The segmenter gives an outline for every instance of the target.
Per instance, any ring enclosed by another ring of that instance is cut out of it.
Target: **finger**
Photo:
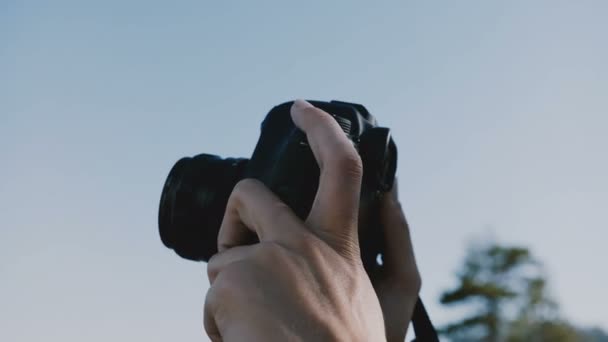
[[[209,265],[214,271],[214,280],[207,292],[204,305],[204,327],[206,332],[213,341],[217,341],[228,340],[229,326],[234,323],[242,305],[246,300],[246,294],[243,290],[243,286],[241,275],[245,269],[249,269],[252,265],[247,262],[248,254],[251,254],[260,244],[256,244],[251,246],[243,246],[235,247],[217,254],[209,261]]]
[[[216,254],[209,260],[207,268],[210,285],[205,301],[204,318],[205,329],[210,336],[219,336],[218,340],[241,340],[231,338],[230,324],[243,320],[238,316],[243,305],[252,300],[252,292],[244,291],[242,273],[249,272],[256,267],[269,267],[274,268],[277,262],[280,262],[286,250],[283,246],[274,242],[262,242],[247,246],[237,246]],[[260,320],[256,322],[259,329]],[[247,336],[253,337],[250,331]],[[255,284],[248,284],[255,287]],[[253,330],[264,331],[258,329]]]
[[[420,287],[420,281],[417,268],[411,239],[408,225],[400,203],[398,199],[397,180],[395,180],[392,190],[384,196],[381,207],[380,218],[383,229],[385,245],[385,249],[382,268],[384,275],[391,279],[402,281],[406,281],[411,287]]]
[[[213,285],[214,280],[221,271],[223,269],[227,266],[235,262],[247,259],[251,257],[259,244],[254,245],[240,246],[233,247],[218,253],[212,256],[207,265],[207,273],[210,285]]]
[[[204,329],[208,336],[212,342],[218,342],[222,341],[222,337],[218,325],[214,316],[214,311],[217,305],[217,296],[212,288],[210,288],[207,293],[205,300],[204,307],[204,318],[203,316]]]
[[[291,108],[291,114],[295,124],[305,132],[310,146],[320,168],[319,187],[309,215],[306,221],[307,226],[324,234],[327,233],[357,241],[357,222],[362,173],[362,164],[358,153],[351,142],[331,115],[303,100],[296,100]]]
[[[287,243],[298,237],[300,230],[303,231],[303,224],[290,208],[285,204],[264,185],[259,181],[252,179],[246,179],[238,182],[230,196],[221,226],[218,235],[218,251],[222,252],[229,248],[246,244],[250,244],[251,233],[255,233],[260,241],[279,241]]]

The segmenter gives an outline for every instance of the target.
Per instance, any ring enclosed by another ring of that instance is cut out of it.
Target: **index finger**
[[[233,247],[251,244],[251,233],[255,233],[260,241],[279,241],[288,243],[298,239],[302,224],[300,220],[285,203],[284,203],[261,182],[254,179],[245,179],[238,182],[230,196],[218,235],[218,252],[222,252]]]
[[[296,100],[291,108],[292,119],[297,126],[305,132],[310,146],[320,169],[319,187],[310,212],[306,221],[307,225],[318,233],[332,238],[347,239],[351,241],[358,241],[357,226],[362,175],[363,171],[361,159],[353,144],[331,115],[303,100]]]

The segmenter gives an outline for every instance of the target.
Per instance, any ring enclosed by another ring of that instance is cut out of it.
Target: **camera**
[[[320,171],[304,132],[295,125],[291,118],[290,109],[293,102],[286,102],[271,109],[262,122],[260,137],[250,159],[242,158],[224,158],[209,154],[200,154],[193,157],[185,157],[176,162],[166,180],[161,195],[158,220],[160,237],[165,246],[172,249],[183,258],[199,261],[208,261],[217,251],[217,237],[229,197],[237,182],[245,178],[253,178],[262,182],[298,215],[304,221],[310,210],[318,187]],[[308,101],[314,106],[330,114],[337,122],[347,136],[352,141],[362,160],[363,170],[358,228],[362,262],[367,271],[371,272],[381,263],[384,246],[384,238],[378,217],[381,196],[392,188],[397,164],[397,150],[388,128],[378,126],[376,120],[363,105],[338,101]],[[252,243],[257,239],[252,235]]]

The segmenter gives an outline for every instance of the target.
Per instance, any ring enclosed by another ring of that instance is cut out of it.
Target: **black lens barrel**
[[[240,158],[229,158],[223,159],[214,155],[203,154],[193,157],[181,158],[172,168],[166,180],[162,193],[159,208],[159,232],[164,245],[174,250],[180,256],[191,260],[206,261],[217,252],[217,236],[229,196],[237,182],[242,179],[248,159]]]

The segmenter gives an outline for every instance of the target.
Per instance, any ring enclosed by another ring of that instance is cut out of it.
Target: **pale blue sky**
[[[361,102],[394,132],[400,153],[398,175],[423,279],[423,296],[437,324],[454,315],[436,304],[440,290],[454,284],[454,274],[468,241],[477,234],[494,235],[501,241],[528,245],[546,263],[554,292],[566,317],[580,324],[608,327],[606,306],[608,217],[608,135],[608,1],[404,1],[388,3],[250,1],[232,2],[179,1],[22,1],[0,1],[0,261],[0,341],[202,341],[202,307],[207,286],[204,265],[182,260],[161,245],[157,232],[157,207],[162,184],[172,163],[180,157],[208,151],[226,156],[249,156],[258,136],[258,125],[271,106],[295,98]]]

